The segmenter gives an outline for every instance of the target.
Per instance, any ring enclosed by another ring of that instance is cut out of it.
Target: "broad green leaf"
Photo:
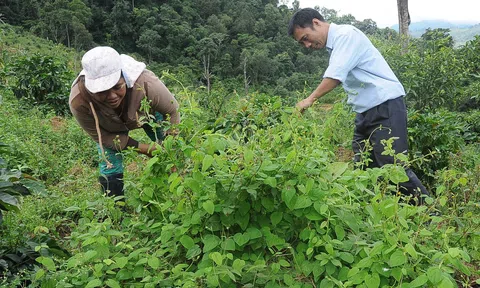
[[[326,248],[327,253],[333,256],[335,253],[334,249],[332,244],[329,243],[325,245],[325,250]]]
[[[329,170],[332,175],[333,179],[335,179],[342,175],[346,170],[348,167],[348,163],[344,162],[335,162],[331,164],[328,167]]]
[[[279,264],[283,267],[290,267],[290,263],[287,261],[283,259],[282,258],[279,262]]]
[[[455,288],[459,286],[453,284],[450,280],[449,278],[445,277],[440,283],[439,285],[438,283],[438,288]]]
[[[210,214],[211,216],[214,212],[215,206],[213,202],[210,200],[208,200],[202,204],[202,206],[206,212]]]
[[[202,172],[204,172],[211,166],[214,161],[214,159],[212,155],[210,155],[206,154],[202,162]]]
[[[277,181],[275,177],[267,177],[264,181],[264,183],[274,188],[277,186]]]
[[[283,212],[274,212],[270,215],[270,219],[271,221],[273,226],[275,226],[279,223],[280,223],[283,217]]]
[[[119,280],[126,280],[131,279],[133,278],[132,273],[132,272],[126,269],[121,269],[121,270],[117,272],[116,277]]]
[[[350,269],[347,275],[348,278],[352,278],[354,276],[359,273],[360,270],[358,269],[360,268],[354,267]]]
[[[238,233],[234,235],[234,241],[240,246],[242,246],[246,244],[250,239],[248,235],[240,233]]]
[[[153,256],[149,258],[147,263],[151,268],[156,269],[160,267],[160,262],[159,258],[158,258],[154,256]]]
[[[108,287],[113,288],[121,288],[120,284],[115,280],[113,279],[108,279],[105,283]]]
[[[283,280],[284,278],[284,282],[288,287],[292,287],[294,285],[294,281],[293,277],[289,274],[284,274]]]
[[[277,171],[280,166],[279,164],[268,164],[267,162],[263,162],[261,166],[261,170],[268,172]]]
[[[365,278],[365,283],[368,288],[378,288],[380,285],[380,278],[378,274],[376,273],[371,274],[373,275],[368,274]]]
[[[86,252],[85,253],[84,255],[85,261],[88,261],[94,258],[98,253],[98,252],[94,250],[90,250]]]
[[[223,260],[223,258],[224,260],[223,255],[222,255],[218,252],[214,252],[209,254],[209,258],[213,260],[218,266],[222,265]]]
[[[295,189],[293,188],[283,188],[281,196],[283,201],[288,204],[292,200],[296,193]]]
[[[250,202],[244,201],[243,201],[239,204],[238,209],[239,213],[240,211],[240,215],[244,216],[245,215],[249,212],[251,207],[249,203]]]
[[[36,258],[36,261],[40,263],[46,267],[49,271],[55,271],[56,269],[54,261],[50,258],[41,256],[41,257]]]
[[[233,239],[229,238],[224,241],[223,246],[222,248],[227,251],[234,251],[236,246],[235,245],[235,241]]]
[[[322,204],[318,202],[315,202],[314,207],[314,208],[318,213],[323,215],[327,212],[329,207],[328,206],[327,204]]]
[[[351,253],[347,252],[340,252],[339,255],[342,260],[350,264],[354,262],[354,257]]]
[[[209,234],[205,236],[203,240],[204,245],[203,250],[204,252],[208,252],[215,248],[219,245],[221,241],[219,237],[215,235],[211,234]]]
[[[109,266],[114,263],[114,261],[110,259],[104,259],[103,262],[104,263],[108,266]]]
[[[236,259],[233,261],[232,268],[239,272],[241,272],[241,271],[246,264],[247,263],[243,260],[239,259]]]
[[[87,285],[86,284],[85,288],[89,288],[98,287],[102,285],[102,281],[98,279],[94,279],[94,280],[89,281]]]
[[[417,260],[418,254],[413,246],[409,243],[408,242],[405,246],[405,249],[407,253],[411,255],[415,260],[416,258]]]
[[[420,236],[433,236],[433,233],[424,228],[425,229],[420,230]]]
[[[66,208],[62,211],[68,212],[71,212],[81,210],[81,208],[77,206],[71,206]]]
[[[244,154],[244,159],[245,163],[249,163],[253,160],[254,156],[254,154],[250,149],[246,148],[244,150],[243,156]]]
[[[411,288],[420,287],[424,287],[422,286],[428,282],[428,278],[427,275],[423,274],[422,274],[416,278],[416,279],[409,283]]]
[[[294,209],[301,209],[306,208],[312,205],[312,201],[311,201],[310,197],[303,195],[302,195],[298,197],[296,202],[295,203]]]
[[[394,280],[400,281],[402,278],[402,269],[400,268],[395,268],[391,270],[391,275],[396,279]]]
[[[187,259],[191,259],[201,254],[202,251],[199,245],[195,244],[194,246],[189,249],[188,250],[186,254]]]
[[[258,229],[254,227],[248,227],[245,233],[249,238],[250,239],[256,239],[262,237],[262,232]]]
[[[338,240],[340,240],[340,241],[344,239],[345,235],[345,229],[344,231],[343,226],[339,225],[335,225],[335,229],[334,227],[335,233],[336,235]]]
[[[394,267],[402,265],[407,262],[407,258],[401,250],[397,250],[390,256],[389,263],[390,267]]]
[[[326,279],[323,279],[320,283],[319,288],[333,288],[335,285],[335,283],[325,278]]]
[[[120,269],[125,267],[125,266],[128,262],[128,258],[126,257],[117,257],[119,258],[114,258],[114,260],[117,265]]]
[[[211,287],[218,287],[219,285],[219,280],[218,275],[209,273],[207,276],[207,284]]]
[[[468,276],[472,275],[471,274],[471,271],[464,265],[460,259],[456,258],[454,258],[450,260],[450,262],[453,266],[464,274]]]
[[[267,212],[271,212],[274,211],[275,206],[274,205],[273,199],[267,197],[263,197],[262,199],[261,197],[261,202],[262,206],[266,209]]]
[[[395,184],[397,184],[408,181],[409,180],[408,176],[407,176],[404,168],[400,166],[393,166],[389,171],[389,179]]]
[[[7,210],[19,211],[19,209],[18,207],[20,204],[18,197],[16,197],[6,193],[0,192],[0,204],[4,205],[3,206],[7,207]]]
[[[287,155],[285,162],[286,160],[286,163],[290,163],[296,156],[296,152],[297,151],[293,150]]]
[[[187,235],[183,235],[180,239],[180,243],[187,249],[189,249],[193,247],[195,243],[194,244],[194,240],[191,237]]]
[[[321,215],[316,211],[314,209],[310,209],[305,215],[306,218],[312,221],[318,221],[324,219],[325,217]]]
[[[448,250],[448,254],[453,258],[455,258],[459,256],[460,254],[460,249],[456,247],[452,248],[449,248]]]
[[[35,274],[35,280],[38,280],[42,278],[45,274],[45,270],[43,269],[39,269]]]
[[[427,271],[428,280],[431,280],[429,281],[433,283],[431,284],[436,284],[440,283],[441,280],[442,282],[443,277],[443,273],[441,269],[437,267],[429,267]]]
[[[369,268],[373,263],[373,262],[372,258],[368,257],[361,259],[356,265],[356,267],[361,268]]]

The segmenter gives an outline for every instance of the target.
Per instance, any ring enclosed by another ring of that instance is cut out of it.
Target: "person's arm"
[[[158,112],[165,116],[169,115],[171,124],[175,125],[180,123],[180,115],[178,110],[179,106],[178,102],[161,80],[152,73],[148,78],[147,82],[148,88],[147,97],[151,102],[151,106],[153,110]],[[171,131],[167,131],[168,135]]]
[[[157,148],[155,144],[151,144],[139,143],[138,146],[138,153],[140,153],[146,155],[150,157],[153,157],[152,152],[156,150]]]
[[[340,84],[340,81],[335,79],[329,78],[324,78],[317,88],[312,92],[310,96],[297,103],[296,108],[301,112],[303,112],[308,108],[313,105],[314,102],[319,98],[323,96],[328,93],[335,88]]]

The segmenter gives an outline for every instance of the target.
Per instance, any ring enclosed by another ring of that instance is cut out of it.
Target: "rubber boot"
[[[103,175],[99,177],[99,181],[102,187],[103,192],[107,195],[110,196],[123,196],[124,194],[123,187],[124,189],[123,177],[123,173],[117,173],[119,174],[107,175],[109,176]]]

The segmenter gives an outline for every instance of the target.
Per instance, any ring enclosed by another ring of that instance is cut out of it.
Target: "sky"
[[[369,18],[375,21],[379,28],[389,27],[398,23],[397,4],[397,0],[299,0],[300,4],[300,8],[313,7],[318,6],[336,10],[339,15],[352,14],[356,19],[361,21]],[[453,22],[469,22],[480,23],[480,0],[410,0],[408,3],[411,22],[416,22],[424,20],[445,20]]]

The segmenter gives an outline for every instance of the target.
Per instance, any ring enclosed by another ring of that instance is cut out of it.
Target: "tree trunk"
[[[245,57],[243,63],[244,82],[245,90],[245,95],[248,96],[249,85],[250,81],[248,76],[247,75],[247,68],[246,70],[247,64],[247,57]]]
[[[399,33],[402,39],[402,47],[403,53],[406,53],[408,47],[409,33],[410,17],[408,9],[408,0],[397,0],[398,13],[399,25]]]
[[[66,25],[66,29],[67,43],[67,47],[71,48],[69,47],[71,47],[70,44],[69,29],[68,25]]]
[[[203,55],[204,73],[204,78],[206,79],[207,83],[207,94],[210,95],[210,82],[211,74],[209,70],[210,62],[210,55]]]

